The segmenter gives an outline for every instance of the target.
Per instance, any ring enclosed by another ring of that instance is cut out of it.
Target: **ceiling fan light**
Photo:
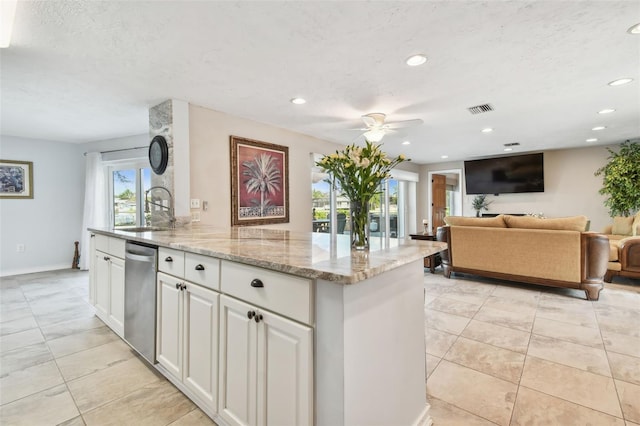
[[[364,138],[369,142],[377,143],[381,141],[386,133],[383,130],[379,129],[373,129],[368,131],[363,134]]]
[[[306,103],[306,100],[302,98],[298,97],[295,97],[291,99],[290,102],[297,105],[301,105]]]
[[[427,57],[423,54],[418,54],[409,57],[406,60],[407,65],[412,66],[418,66],[423,64],[427,61]]]
[[[640,35],[640,23],[637,23],[629,28],[626,32],[632,35]]]

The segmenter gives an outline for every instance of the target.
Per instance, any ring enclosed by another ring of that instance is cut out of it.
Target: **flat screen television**
[[[513,193],[544,192],[544,178],[543,153],[530,154],[466,161],[464,163],[466,190],[467,194],[496,194]]]

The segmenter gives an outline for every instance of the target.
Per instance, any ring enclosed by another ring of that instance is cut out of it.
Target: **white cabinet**
[[[313,329],[230,297],[222,295],[220,306],[220,367],[219,414],[231,425],[313,425]]]
[[[219,293],[212,290],[171,275],[160,272],[157,275],[157,340],[156,355],[158,363],[169,373],[189,390],[191,395],[210,413],[215,413],[217,408],[218,330]]]
[[[95,294],[93,298],[97,316],[115,332],[122,337],[124,332],[124,241],[114,238],[96,234],[95,239],[93,258]]]

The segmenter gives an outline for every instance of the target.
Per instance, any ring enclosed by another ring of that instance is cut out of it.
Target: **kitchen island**
[[[447,248],[444,243],[373,238],[370,252],[352,252],[349,247],[349,236],[295,232],[266,228],[219,228],[195,226],[166,231],[133,232],[90,229],[94,234],[116,241],[127,240],[159,247],[156,346],[157,368],[220,424],[410,425],[430,425],[425,385],[425,368],[423,258]],[[206,321],[197,321],[194,313],[206,312]],[[207,322],[205,333],[188,327],[202,327]],[[180,318],[176,327],[171,318]],[[189,336],[199,337],[190,342]]]

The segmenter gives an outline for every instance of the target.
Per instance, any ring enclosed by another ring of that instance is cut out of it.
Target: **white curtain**
[[[84,270],[89,269],[90,261],[90,234],[87,230],[88,227],[99,228],[108,227],[106,199],[106,191],[105,176],[100,152],[86,153],[86,173],[83,224],[82,222],[82,236],[80,246],[81,247],[80,268]]]

